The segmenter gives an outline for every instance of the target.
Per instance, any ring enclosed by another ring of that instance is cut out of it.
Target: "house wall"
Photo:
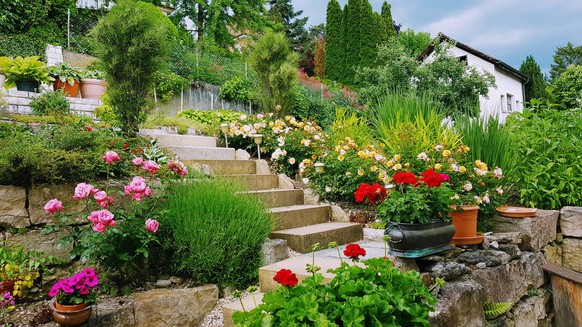
[[[501,69],[492,63],[474,55],[460,48],[454,47],[448,50],[451,55],[456,57],[467,56],[467,64],[474,67],[480,72],[486,71],[492,74],[495,78],[496,87],[489,87],[488,97],[480,96],[479,100],[482,117],[497,116],[501,122],[505,122],[506,116],[510,113],[516,111],[521,112],[523,109],[523,101],[524,101],[522,84],[520,80],[513,75]],[[508,107],[507,98],[510,94],[510,105]]]

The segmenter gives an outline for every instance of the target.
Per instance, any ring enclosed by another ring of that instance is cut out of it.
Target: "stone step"
[[[190,166],[195,163],[202,165],[206,165],[210,166],[215,174],[256,174],[256,161],[246,160],[183,160],[183,163]]]
[[[270,238],[277,238],[287,240],[289,247],[293,250],[302,253],[306,253],[312,251],[312,244],[319,243],[325,247],[330,242],[336,242],[339,244],[345,244],[358,241],[363,239],[363,228],[361,224],[357,223],[328,222],[319,224],[283,230],[274,231],[270,234]]]
[[[274,230],[281,230],[294,228],[317,224],[324,223],[331,220],[331,206],[327,204],[319,204],[317,205],[296,205],[292,206],[271,208],[269,211],[276,221],[276,224]]]
[[[255,293],[253,299],[253,295],[248,295],[242,298],[242,303],[237,299],[233,302],[223,305],[223,323],[225,327],[234,327],[232,316],[234,312],[241,311],[250,311],[260,304],[265,293]],[[244,310],[242,309],[244,305]]]
[[[166,147],[166,148],[177,156],[182,160],[235,160],[235,149],[231,148],[205,147],[174,146]]]
[[[279,177],[276,175],[263,175],[241,174],[234,175],[224,175],[222,176],[225,180],[230,181],[235,181],[241,184],[242,187],[247,190],[266,190],[277,189],[279,186]]]
[[[140,134],[153,139],[157,139],[158,146],[163,147],[185,146],[198,147],[217,147],[217,142],[215,137],[192,135],[166,134],[153,132],[143,131]]]
[[[271,190],[261,190],[251,191],[245,192],[255,197],[259,200],[264,202],[267,206],[271,208],[276,207],[282,207],[295,205],[299,205],[304,203],[304,195],[302,190],[298,189],[275,189]]]

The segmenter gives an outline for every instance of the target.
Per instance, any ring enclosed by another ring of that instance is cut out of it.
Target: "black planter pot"
[[[455,228],[451,222],[434,222],[436,223],[420,224],[396,223],[390,223],[386,229],[384,235],[388,235],[390,239],[388,243],[390,249],[389,254],[399,257],[410,258],[416,258],[425,256],[447,250],[453,247],[449,245],[455,233]]]
[[[37,92],[40,88],[40,82],[34,80],[30,81],[31,80],[27,81],[18,81],[15,83],[18,91]]]

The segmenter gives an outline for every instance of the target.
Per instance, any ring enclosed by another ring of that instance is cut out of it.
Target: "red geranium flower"
[[[355,196],[355,201],[359,203],[363,202],[367,200],[370,204],[374,205],[378,202],[382,202],[387,195],[386,190],[384,187],[377,183],[371,185],[367,184],[360,184],[360,185],[354,194]]]
[[[426,171],[422,173],[421,180],[423,183],[430,187],[437,187],[441,185],[445,180],[443,176],[439,173],[436,172],[432,169],[427,169]]]
[[[291,270],[285,269],[280,269],[273,278],[273,280],[285,286],[294,287],[298,282],[298,280],[295,273],[294,274]]]
[[[365,249],[361,248],[358,244],[353,243],[347,245],[345,250],[343,251],[344,255],[352,259],[353,260],[358,260],[360,255],[361,256],[365,256],[367,254],[366,253]]]
[[[394,174],[393,179],[396,184],[406,184],[415,186],[418,182],[418,180],[414,174],[415,173],[409,172],[398,172]]]

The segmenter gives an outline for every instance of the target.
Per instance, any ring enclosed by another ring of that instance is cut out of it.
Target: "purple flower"
[[[451,180],[449,175],[447,174],[440,174],[444,181],[449,181]]]
[[[82,273],[86,276],[84,277],[93,277],[97,276],[97,275],[94,269],[89,267],[87,268],[86,268],[80,273]]]
[[[90,291],[88,287],[84,286],[79,290],[81,291],[79,291],[81,295],[85,295],[89,294],[89,290]]]
[[[93,276],[91,277],[86,277],[85,281],[86,285],[87,286],[92,288],[93,287],[97,286],[99,282],[99,280],[97,276]]]

